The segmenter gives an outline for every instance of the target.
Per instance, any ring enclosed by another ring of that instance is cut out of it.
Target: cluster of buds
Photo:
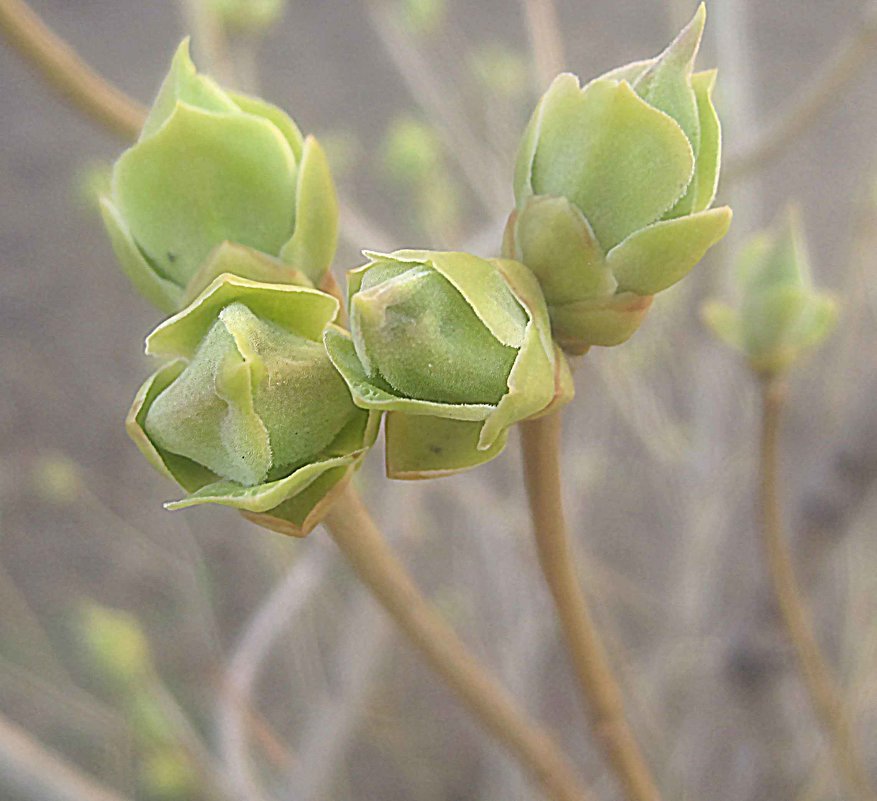
[[[740,297],[739,307],[735,309],[719,301],[712,301],[703,306],[704,321],[720,339],[745,355],[751,367],[756,373],[769,378],[783,374],[798,361],[804,353],[821,342],[831,332],[837,317],[837,304],[831,296],[813,288],[808,254],[797,210],[793,206],[773,228],[757,234],[741,252],[737,267],[737,280]]]
[[[715,74],[691,72],[704,21],[702,6],[690,24],[658,58],[620,68],[581,88],[575,76],[561,75],[543,97],[523,138],[515,179],[517,207],[509,222],[502,259],[485,259],[464,253],[403,250],[388,254],[365,252],[369,262],[348,274],[347,331],[329,270],[336,246],[338,213],[333,181],[323,152],[314,137],[303,138],[288,115],[261,100],[227,92],[194,68],[185,41],[177,53],[137,143],[119,159],[101,209],[118,259],[134,285],[169,317],[147,337],[146,351],[162,361],[135,398],[127,430],[149,460],[188,493],[169,509],[211,503],[234,507],[264,526],[299,536],[315,526],[375,441],[384,418],[388,476],[407,479],[446,475],[485,463],[500,453],[514,424],[551,412],[573,396],[572,382],[565,354],[622,342],[635,331],[654,294],[679,280],[725,232],[731,219],[728,208],[710,210],[718,176],[721,134],[710,96]]]

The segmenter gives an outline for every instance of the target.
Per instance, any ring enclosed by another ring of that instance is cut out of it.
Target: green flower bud
[[[740,302],[737,310],[715,300],[704,305],[703,319],[719,338],[745,354],[752,368],[760,374],[774,375],[784,372],[796,362],[805,351],[820,343],[833,328],[837,317],[837,304],[831,296],[813,288],[808,255],[798,212],[790,207],[783,221],[754,237],[740,255],[738,267]]]
[[[516,208],[509,219],[504,246],[505,254],[526,263],[542,284],[557,341],[569,352],[582,353],[593,345],[613,346],[627,340],[639,326],[653,295],[682,279],[728,229],[732,212],[726,207],[709,210],[717,188],[721,146],[719,122],[711,98],[716,71],[692,73],[705,21],[705,8],[702,4],[690,23],[660,56],[613,70],[581,87],[574,74],[559,75],[538,104],[520,145],[515,174]]]
[[[349,385],[355,404],[368,410],[387,411],[387,473],[393,478],[418,478],[458,472],[491,460],[503,450],[511,424],[543,413],[573,396],[567,362],[552,343],[547,311],[537,282],[523,265],[509,260],[484,260],[468,254],[421,251],[399,251],[389,255],[366,253],[372,261],[349,274],[350,334],[334,326],[327,329],[324,339],[331,359]]]
[[[163,311],[175,311],[200,292],[217,273],[203,267],[227,241],[273,258],[273,277],[267,280],[259,269],[253,275],[241,264],[246,278],[320,286],[336,250],[338,209],[334,186],[324,153],[314,137],[304,139],[291,119],[281,110],[261,100],[225,92],[208,77],[198,73],[190,59],[187,40],[181,43],[137,143],[120,157],[113,169],[111,193],[102,199],[103,218],[119,263],[137,289]],[[255,257],[263,269],[268,260]]]
[[[257,517],[257,522],[294,535],[305,535],[319,520],[332,496],[374,441],[378,416],[356,408],[346,384],[329,359],[322,343],[323,330],[338,314],[338,300],[318,290],[291,285],[265,284],[228,274],[220,276],[184,310],[158,326],[147,339],[147,353],[171,359],[142,386],[128,417],[128,432],[151,462],[190,493],[187,498],[167,505],[172,510],[207,503],[229,505]]]

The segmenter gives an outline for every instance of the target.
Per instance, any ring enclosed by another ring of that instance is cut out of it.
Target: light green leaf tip
[[[566,197],[583,212],[603,249],[607,251],[635,231],[659,219],[685,192],[693,175],[694,155],[691,144],[677,122],[640,98],[627,83],[599,79],[580,89],[574,76],[564,75],[555,80],[542,102],[540,130],[532,166],[532,186],[534,193]]]
[[[295,205],[296,213],[294,233],[289,241],[284,244],[280,252],[281,259],[308,277],[315,285],[319,285],[330,267],[336,251],[338,234],[338,202],[334,183],[324,150],[313,136],[308,136],[304,142],[296,189]]]
[[[216,114],[180,102],[160,130],[125,153],[115,165],[112,196],[133,237],[163,275],[179,277],[175,282],[185,286],[212,250],[227,239],[269,253],[277,253],[292,232],[296,165],[291,148],[278,129],[262,118],[241,114]]]

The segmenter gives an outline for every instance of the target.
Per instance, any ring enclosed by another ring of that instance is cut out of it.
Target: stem
[[[8,40],[25,58],[38,67],[50,84],[87,114],[97,119],[110,130],[126,138],[136,139],[146,117],[146,109],[105,80],[80,58],[72,48],[45,25],[23,0],[0,0],[0,30],[6,34]]]
[[[575,672],[592,718],[592,727],[629,801],[658,801],[659,794],[649,769],[626,721],[620,687],[611,667],[602,641],[577,578],[572,550],[563,513],[560,466],[561,413],[556,412],[521,424],[521,431],[525,476],[537,549],[541,568],[552,595],[569,650]]]
[[[548,796],[557,801],[584,801],[590,797],[577,780],[554,740],[545,732],[529,721],[506,693],[473,657],[459,638],[421,594],[373,521],[358,495],[348,487],[335,503],[325,521],[329,532],[363,581],[428,662],[461,697],[464,703],[490,733],[508,748],[537,778]]]
[[[866,772],[859,758],[851,724],[847,716],[843,699],[820,649],[809,613],[796,577],[790,549],[784,535],[778,488],[778,441],[781,415],[785,400],[785,386],[775,379],[764,379],[762,400],[763,406],[760,452],[760,500],[763,544],[773,589],[784,627],[796,653],[800,670],[814,709],[824,728],[833,750],[837,768],[851,793],[861,801],[875,801],[875,795]]]

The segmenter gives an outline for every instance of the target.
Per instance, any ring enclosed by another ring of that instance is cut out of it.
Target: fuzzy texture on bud
[[[304,139],[295,124],[282,110],[259,99],[226,92],[208,77],[198,73],[190,59],[187,39],[180,45],[138,140],[114,165],[111,192],[101,199],[103,218],[120,266],[141,294],[164,312],[177,311],[222,272],[220,248],[231,246],[252,252],[247,264],[241,261],[237,273],[259,280],[319,287],[333,258],[337,242],[338,212],[334,185],[323,150],[312,135]]]
[[[572,386],[565,359],[552,342],[547,314],[538,284],[524,265],[508,260],[484,260],[468,254],[424,251],[399,251],[390,255],[367,253],[371,261],[348,276],[351,335],[334,326],[326,330],[325,341],[331,358],[349,385],[356,404],[367,409],[387,411],[387,472],[394,478],[421,478],[461,471],[493,459],[504,447],[510,425],[540,414],[572,397]]]
[[[583,353],[592,345],[610,346],[625,342],[639,326],[655,295],[683,278],[728,229],[732,213],[727,207],[710,209],[717,188],[721,148],[720,126],[711,98],[716,71],[692,72],[705,21],[705,8],[702,4],[689,24],[660,56],[615,69],[581,87],[574,74],[558,75],[537,106],[520,146],[515,173],[516,208],[505,231],[504,254],[525,263],[539,279],[546,297],[556,340],[568,353]]]
[[[737,279],[740,301],[736,309],[717,301],[708,302],[703,309],[703,320],[721,340],[745,354],[752,368],[761,375],[772,376],[782,374],[797,362],[805,352],[819,344],[832,330],[837,318],[837,305],[832,296],[813,288],[808,254],[798,212],[793,206],[773,228],[756,235],[743,250],[738,260]]]
[[[374,441],[378,415],[362,411],[353,402],[346,384],[330,361],[322,342],[322,333],[338,312],[338,301],[315,289],[286,285],[262,284],[232,275],[222,275],[187,308],[158,327],[147,339],[147,353],[172,359],[146,382],[136,399],[128,421],[128,431],[151,462],[190,492],[187,498],[167,505],[173,509],[205,503],[219,503],[264,516],[258,521],[292,534],[304,534],[317,523],[328,501]]]

